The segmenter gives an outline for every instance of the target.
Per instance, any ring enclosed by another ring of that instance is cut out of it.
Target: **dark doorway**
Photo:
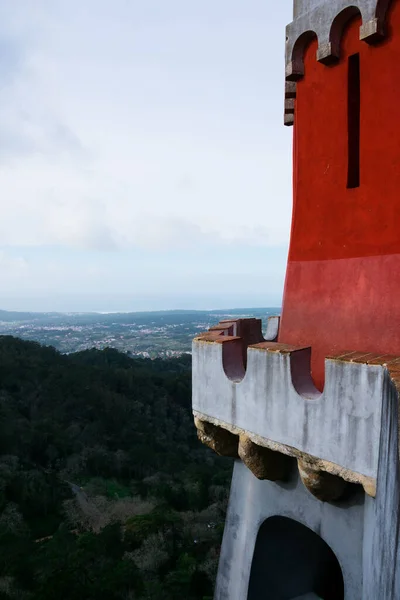
[[[337,559],[330,547],[313,531],[294,520],[284,517],[273,517],[266,520],[260,528],[256,542],[251,571],[247,600],[292,600],[309,594],[325,600],[344,600],[344,586],[342,572]]]

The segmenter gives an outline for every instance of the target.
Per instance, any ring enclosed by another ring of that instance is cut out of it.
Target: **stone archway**
[[[276,516],[268,519],[261,525],[257,538],[253,558],[247,600],[299,600],[303,599],[344,600],[344,585],[342,572],[338,560],[333,552],[323,539],[310,529],[296,521],[285,517]]]

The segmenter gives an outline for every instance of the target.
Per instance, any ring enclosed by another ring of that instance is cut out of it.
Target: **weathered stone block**
[[[203,421],[195,417],[195,423],[199,440],[219,455],[227,457],[238,458],[238,445],[239,441],[238,436],[231,433],[221,427],[216,426],[206,421]]]
[[[243,462],[252,472],[258,479],[271,481],[284,480],[287,474],[289,466],[289,460],[287,456],[256,444],[246,435],[242,434],[239,438],[239,456]]]

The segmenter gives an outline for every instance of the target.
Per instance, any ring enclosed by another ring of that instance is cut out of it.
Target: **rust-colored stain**
[[[201,342],[223,344],[225,343],[239,340],[241,341],[243,340],[239,337],[235,336],[226,336],[216,335],[212,333],[210,334],[205,334],[199,337],[195,338],[195,342],[198,342],[203,343]]]
[[[257,344],[251,346],[252,349],[255,349],[274,353],[287,354],[307,349],[307,347],[303,347],[295,346],[287,344],[270,342],[265,342]]]

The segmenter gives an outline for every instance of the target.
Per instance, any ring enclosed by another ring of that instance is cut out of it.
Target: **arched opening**
[[[253,558],[247,600],[298,600],[303,599],[344,600],[344,585],[342,573],[339,563],[334,553],[324,540],[313,531],[296,521],[285,517],[271,517],[264,522],[260,528],[257,538]]]
[[[320,61],[328,64],[333,63],[340,58],[341,42],[346,29],[354,19],[361,19],[361,13],[358,7],[354,6],[349,6],[339,13],[334,20],[331,27],[330,33],[331,55],[325,60]]]
[[[316,33],[312,31],[307,31],[302,33],[295,43],[293,47],[291,59],[290,72],[287,72],[286,77],[286,81],[297,81],[301,79],[304,75],[304,55],[307,48],[313,40],[315,40],[317,37]]]

